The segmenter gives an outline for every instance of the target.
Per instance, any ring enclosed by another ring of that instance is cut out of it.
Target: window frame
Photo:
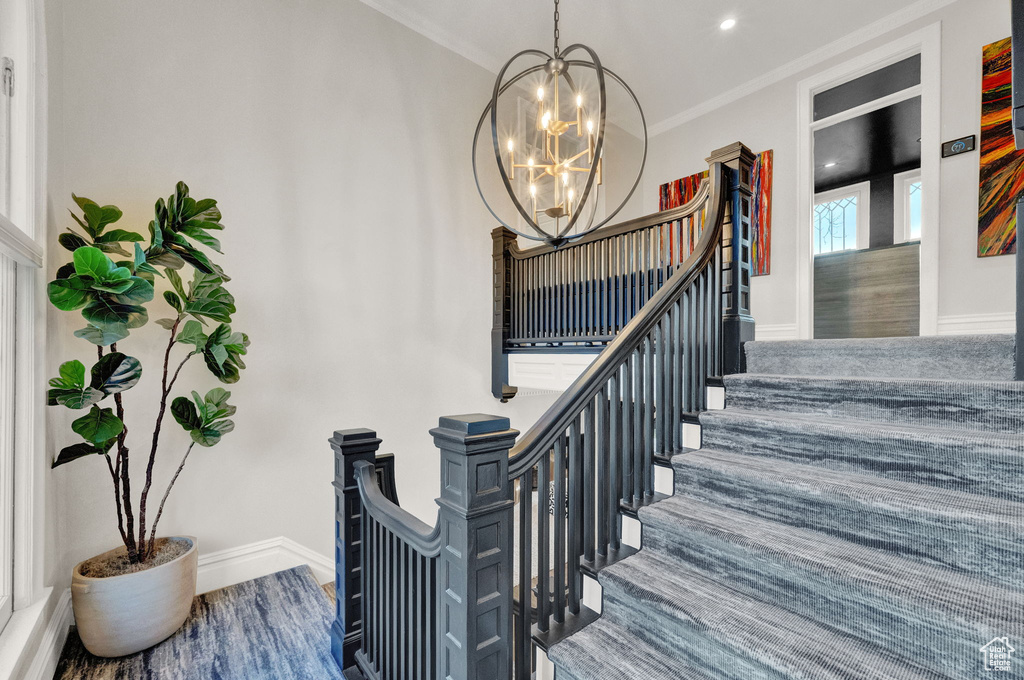
[[[870,181],[865,181],[814,194],[812,206],[812,252],[815,257],[840,252],[848,252],[852,250],[862,250],[870,247],[870,194],[871,185]],[[836,250],[820,253],[813,253],[814,210],[818,205],[855,196],[857,207],[857,215],[855,247],[841,250]]]
[[[0,0],[4,5],[0,13],[14,19],[5,26],[9,31],[2,50],[14,63],[14,93],[11,101],[12,137],[7,148],[11,148],[11,187],[10,215],[0,215],[0,252],[15,262],[14,399],[12,424],[14,428],[11,535],[12,556],[11,567],[12,617],[0,624],[0,650],[5,651],[23,633],[28,621],[41,615],[39,604],[53,591],[43,587],[45,476],[47,468],[43,432],[45,333],[45,300],[46,166],[46,94],[43,44],[40,38],[45,20],[42,4],[26,0]]]
[[[893,239],[894,244],[920,241],[920,236],[915,237],[911,235],[910,214],[910,204],[909,187],[914,183],[922,183],[921,191],[924,192],[921,168],[910,170],[893,175],[894,206]]]

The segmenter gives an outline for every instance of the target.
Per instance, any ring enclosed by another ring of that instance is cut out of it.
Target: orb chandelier
[[[473,142],[473,170],[478,191],[490,213],[505,227],[526,238],[545,242],[557,248],[607,224],[619,212],[638,187],[647,155],[647,131],[643,111],[634,93],[619,76],[603,66],[593,48],[577,43],[561,50],[559,46],[559,0],[554,0],[554,54],[535,49],[523,50],[512,57],[499,71],[490,99],[479,120]],[[620,85],[635,107],[642,130],[642,155],[633,182],[616,206],[594,223],[606,168],[604,162],[608,102],[606,84],[608,79]],[[484,127],[488,121],[497,170],[507,196],[519,217],[503,220],[483,190],[476,156]],[[514,62],[527,58],[537,62],[506,78]],[[502,105],[501,97],[509,92],[519,96],[518,106]],[[581,75],[590,73],[597,87],[587,91]]]

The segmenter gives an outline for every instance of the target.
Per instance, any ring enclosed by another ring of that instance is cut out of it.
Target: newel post
[[[439,629],[437,677],[454,680],[505,680],[511,677],[512,626],[513,504],[512,484],[508,479],[508,453],[519,432],[510,428],[508,418],[480,414],[440,417],[439,426],[430,432],[441,452],[441,496],[438,500],[442,541],[438,567],[438,613]]]
[[[751,177],[753,165],[756,158],[752,151],[738,142],[713,152],[707,160],[708,164],[721,163],[729,169],[728,178],[729,205],[723,229],[723,270],[722,274],[723,316],[723,375],[745,372],[745,358],[742,343],[754,340],[755,323],[750,311],[750,283],[752,272],[752,200]]]
[[[511,306],[512,302],[511,285],[511,258],[509,254],[510,246],[516,242],[516,234],[504,226],[492,230],[493,248],[493,266],[492,270],[493,298],[492,345],[492,395],[504,403],[516,395],[518,389],[509,385],[508,356],[505,352],[506,344],[511,332]]]
[[[373,463],[381,441],[373,430],[365,429],[338,430],[329,441],[334,451],[335,463],[335,509],[336,613],[331,628],[331,652],[342,670],[355,666],[354,654],[360,647],[362,628],[361,575],[360,571],[361,551],[361,503],[354,472],[356,463],[363,461]]]

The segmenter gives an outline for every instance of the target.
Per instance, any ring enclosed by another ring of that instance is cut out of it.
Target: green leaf
[[[144,240],[143,236],[137,233],[121,229],[113,229],[96,238],[97,243],[132,242],[140,242]]]
[[[202,316],[222,323],[230,323],[232,315],[236,310],[234,297],[222,286],[223,281],[221,277],[197,271],[193,277],[185,306],[185,312],[194,315],[202,321]]]
[[[202,332],[202,328],[199,322],[191,319],[185,323],[176,337],[176,341],[185,344],[194,345],[200,348],[206,344],[207,336]]]
[[[177,322],[177,319],[164,318],[156,321],[155,323],[168,330],[171,330]]]
[[[177,397],[172,401],[171,412],[176,421],[188,432],[201,428],[203,424],[198,412],[192,401],[185,397]]]
[[[112,352],[103,356],[91,369],[91,387],[107,395],[125,391],[138,383],[142,374],[141,364],[136,358],[125,355],[119,352]]]
[[[194,441],[204,447],[211,447],[219,443],[223,435],[234,430],[234,423],[230,420],[221,420],[208,426],[197,429],[191,431],[191,436]]]
[[[101,409],[97,406],[93,405],[89,412],[84,416],[72,422],[72,429],[88,441],[94,444],[100,444],[116,437],[123,431],[124,426],[121,420],[115,416],[111,409]]]
[[[185,299],[189,297],[186,293],[184,287],[183,282],[179,274],[173,270],[169,270],[167,273],[168,280],[180,298]]]
[[[202,229],[187,224],[182,226],[181,233],[186,235],[201,244],[206,246],[221,254],[221,245],[219,240]]]
[[[87,246],[76,250],[73,255],[75,271],[79,276],[88,276],[97,281],[103,281],[114,268],[113,262],[100,249]]]
[[[101,392],[88,387],[83,388],[56,388],[48,390],[47,397],[47,401],[48,405],[62,405],[75,410],[81,409],[97,403],[103,399],[105,395]]]
[[[209,370],[223,383],[230,384],[238,381],[240,377],[240,370],[246,368],[241,356],[247,353],[247,348],[250,344],[248,336],[243,333],[232,333],[230,327],[225,324],[220,324],[210,335],[203,350],[203,357]]]
[[[114,327],[123,325],[130,329],[140,327],[145,324],[148,319],[147,310],[141,306],[119,303],[100,296],[87,305],[83,310],[82,314],[89,323],[99,328],[110,330]]]
[[[152,300],[154,295],[154,287],[152,283],[140,277],[132,277],[130,281],[131,285],[125,290],[116,296],[116,301],[125,304],[135,304],[148,302]]]
[[[90,443],[83,442],[63,448],[50,467],[55,468],[59,466],[89,455],[102,454],[107,450]]]
[[[92,289],[95,290],[117,294],[121,294],[131,288],[134,280],[142,280],[140,279],[133,279],[131,272],[127,267],[115,267],[106,276],[103,280],[92,284]]]
[[[185,265],[185,261],[175,253],[162,247],[151,246],[147,252],[147,260],[151,265],[165,267],[170,270],[175,270],[180,269]]]
[[[85,219],[85,225],[81,220],[77,220],[89,234],[95,239],[101,234],[106,226],[119,220],[122,216],[122,211],[115,206],[109,205],[101,207],[92,200],[72,194],[73,199],[83,212]]]
[[[94,247],[105,253],[112,253],[128,257],[132,255],[118,243],[108,243],[94,242]]]
[[[58,242],[65,248],[70,251],[74,251],[79,248],[88,246],[88,242],[80,236],[72,232],[69,231],[58,235]]]
[[[86,340],[95,345],[106,346],[128,337],[129,331],[126,324],[112,324],[103,329],[90,325],[85,328],[74,332],[75,336]]]
[[[80,388],[85,386],[85,367],[81,361],[75,360],[64,362],[59,368],[59,378],[50,380],[51,386],[58,387]]]
[[[176,293],[169,291],[165,291],[163,294],[164,300],[180,314],[183,309],[181,300]]]
[[[47,291],[50,302],[58,309],[65,311],[72,311],[83,307],[91,299],[90,284],[76,275],[71,278],[58,279],[49,283]]]

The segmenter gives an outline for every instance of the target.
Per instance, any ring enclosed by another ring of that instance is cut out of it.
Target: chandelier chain
[[[554,0],[554,56],[556,60],[559,56],[559,17],[560,19],[559,10],[559,0]]]

